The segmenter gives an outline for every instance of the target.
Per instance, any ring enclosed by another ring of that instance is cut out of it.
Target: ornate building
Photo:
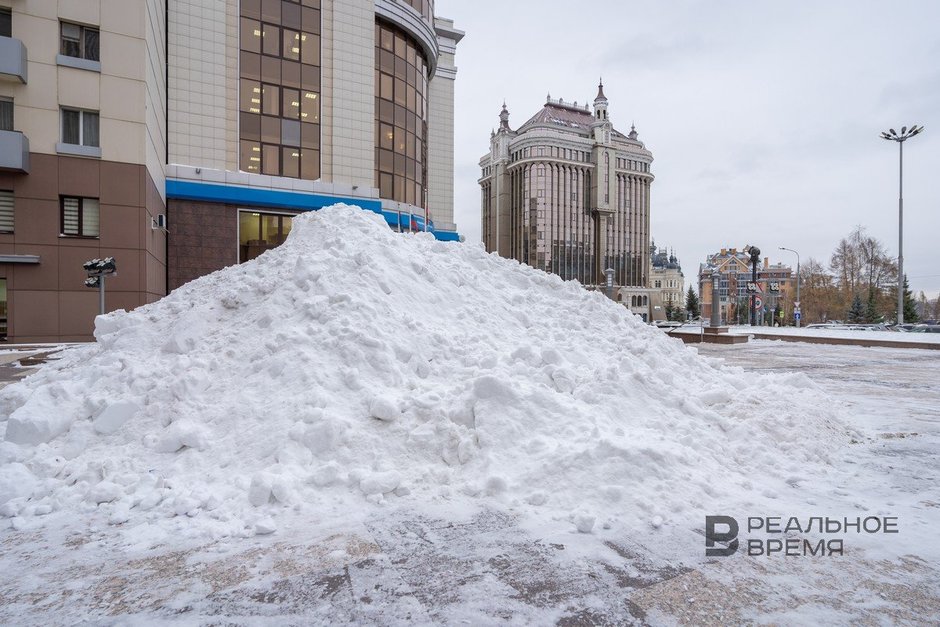
[[[651,288],[660,291],[662,306],[666,308],[677,308],[684,309],[685,302],[684,285],[684,276],[678,260],[673,252],[667,253],[665,248],[658,250],[654,242],[651,246]]]
[[[710,319],[713,307],[712,282],[715,275],[719,277],[719,304],[721,324],[749,324],[750,296],[746,286],[752,281],[750,255],[736,248],[722,248],[719,253],[707,256],[705,263],[699,265],[698,279],[702,318]],[[795,291],[795,274],[790,266],[781,263],[771,264],[768,257],[764,257],[762,266],[758,266],[758,295],[761,301],[758,311],[758,325],[771,325],[779,321],[779,313],[782,309],[786,317],[792,311]]]
[[[600,84],[592,108],[548,97],[543,108],[515,131],[510,128],[508,111],[504,103],[498,131],[491,133],[490,152],[480,160],[482,199],[482,236],[486,249],[588,286],[606,285],[605,269],[613,269],[614,286],[649,287],[650,195],[652,155],[639,140],[635,128],[625,135],[614,128],[608,116],[608,101]]]

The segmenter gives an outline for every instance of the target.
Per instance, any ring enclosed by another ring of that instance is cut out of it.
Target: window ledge
[[[69,239],[92,240],[96,240],[100,239],[100,236],[94,235],[88,235],[66,234],[61,233],[57,236],[61,239]]]
[[[100,147],[85,146],[81,145],[69,144],[59,142],[56,145],[56,153],[63,154],[96,158],[101,158],[102,152]]]
[[[100,61],[96,61],[75,57],[57,54],[56,59],[56,64],[62,66],[91,71],[101,73],[101,66]]]

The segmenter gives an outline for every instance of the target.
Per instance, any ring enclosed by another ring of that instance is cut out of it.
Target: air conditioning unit
[[[165,231],[167,230],[167,218],[165,214],[159,214],[152,220],[152,227],[154,230],[159,229]]]

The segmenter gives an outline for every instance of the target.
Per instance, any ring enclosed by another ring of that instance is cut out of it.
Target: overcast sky
[[[524,0],[436,0],[436,11],[467,33],[457,51],[456,118],[456,222],[468,241],[480,241],[479,159],[486,151],[504,97],[511,113],[510,124],[516,129],[543,106],[547,92],[570,101],[593,101],[599,76],[603,77],[612,122],[624,132],[635,119],[639,137],[654,154],[651,206],[651,231],[658,245],[676,248],[688,283],[708,252],[754,243],[774,260],[795,263],[794,255],[777,249],[783,245],[826,263],[839,239],[861,223],[896,256],[898,245],[898,147],[879,138],[880,131],[918,123],[927,131],[905,143],[905,269],[914,290],[935,297],[940,289],[940,9],[940,1],[848,1],[790,2],[665,0],[653,2],[614,0],[563,2]]]

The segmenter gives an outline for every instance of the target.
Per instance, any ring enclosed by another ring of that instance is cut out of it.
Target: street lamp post
[[[801,281],[800,268],[800,254],[795,250],[784,247],[779,247],[781,251],[784,250],[795,253],[797,257],[796,295],[796,301],[794,311],[794,315],[796,328],[800,328],[801,324],[801,312],[800,285]]]
[[[894,129],[880,133],[883,139],[898,142],[899,148],[899,241],[898,266],[898,302],[897,325],[903,324],[903,283],[904,279],[903,268],[903,142],[923,131],[924,127],[915,125],[909,127],[902,127],[899,135]]]

